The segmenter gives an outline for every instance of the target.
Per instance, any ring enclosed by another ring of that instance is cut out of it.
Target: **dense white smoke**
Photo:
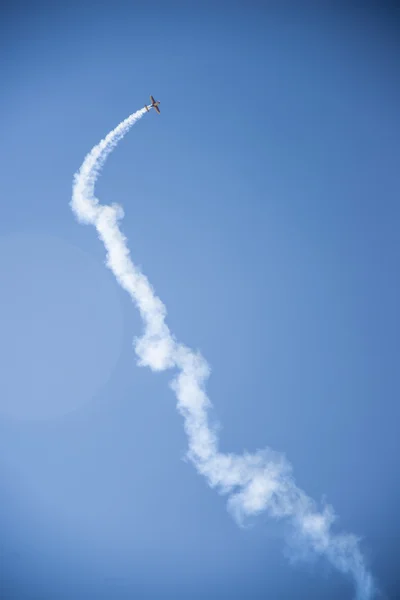
[[[207,480],[209,485],[228,495],[228,508],[240,523],[248,516],[267,511],[271,517],[286,518],[292,524],[294,536],[306,547],[326,557],[335,568],[354,578],[357,600],[369,600],[374,594],[373,580],[365,565],[358,540],[354,535],[333,533],[334,511],[329,505],[319,512],[314,502],[294,482],[291,466],[283,456],[269,449],[241,455],[223,454],[219,451],[217,434],[210,426],[208,416],[210,402],[205,391],[205,382],[209,374],[209,367],[202,356],[176,341],[165,322],[166,310],[146,277],[132,261],[125,237],[119,229],[118,222],[123,216],[123,209],[117,205],[101,205],[93,193],[96,180],[107,157],[134,123],[146,113],[146,109],[141,109],[123,121],[89,152],[74,179],[71,207],[79,221],[94,225],[107,251],[107,264],[139,310],[144,324],[144,335],[135,341],[135,349],[141,366],[148,366],[155,371],[176,367],[177,373],[171,384],[177,398],[177,407],[183,418],[188,440],[188,457],[197,469]]]

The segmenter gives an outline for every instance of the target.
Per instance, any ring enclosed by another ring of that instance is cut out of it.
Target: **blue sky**
[[[337,530],[359,534],[367,561],[387,599],[398,596],[396,542],[400,533],[398,457],[398,303],[398,139],[399,135],[398,16],[388,2],[378,8],[305,4],[301,7],[237,3],[149,5],[117,2],[100,8],[35,4],[2,10],[1,178],[2,218],[0,226],[1,309],[0,480],[0,589],[6,598],[212,598],[352,598],[352,583],[320,559],[290,564],[285,525],[262,514],[241,530],[226,510],[226,499],[216,494],[183,458],[188,445],[169,385],[171,371],[156,374],[137,366],[131,340],[143,329],[136,310],[104,265],[105,252],[93,228],[78,226],[69,207],[73,176],[89,149],[123,118],[146,103],[150,92],[160,99],[162,115],[146,114],[109,158],[96,190],[103,203],[119,202],[125,209],[122,226],[135,262],[141,266],[168,309],[167,323],[179,340],[202,352],[213,370],[207,388],[219,423],[221,451],[241,453],[268,446],[288,456],[298,485],[317,501],[325,497],[339,515]]]

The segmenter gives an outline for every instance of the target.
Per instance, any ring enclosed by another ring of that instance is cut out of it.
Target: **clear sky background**
[[[261,514],[246,530],[238,527],[226,510],[226,504],[183,459],[187,442],[169,385],[171,372],[156,374],[136,366],[131,340],[142,331],[137,312],[104,265],[104,250],[93,229],[77,225],[69,206],[73,176],[89,149],[127,115],[146,104],[150,93],[161,100],[161,115],[146,114],[112,154],[96,189],[103,203],[120,202],[126,211],[122,226],[133,255],[168,308],[168,324],[179,340],[201,351],[213,369],[208,388],[220,429],[222,451],[240,452],[269,446],[286,454],[299,486],[318,501],[325,497],[339,514],[338,529],[361,535],[363,552],[387,599],[398,598],[398,540],[400,536],[399,419],[399,196],[400,16],[393,3],[130,2],[72,3],[14,3],[0,8],[1,89],[0,98],[0,309],[0,596],[8,600],[158,599],[263,600],[352,598],[352,584],[321,560],[290,564],[283,525]]]

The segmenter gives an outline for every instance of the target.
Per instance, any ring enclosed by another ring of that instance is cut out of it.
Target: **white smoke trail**
[[[100,205],[94,194],[94,185],[107,157],[131,126],[145,114],[146,109],[141,109],[123,121],[89,152],[74,179],[71,207],[79,221],[94,225],[107,251],[107,265],[139,309],[144,325],[144,335],[135,341],[135,348],[140,364],[156,371],[176,366],[178,373],[171,384],[178,401],[177,406],[184,419],[184,425],[188,438],[188,457],[199,472],[206,477],[209,485],[228,495],[228,507],[240,524],[246,516],[256,515],[265,510],[272,516],[288,519],[293,528],[294,536],[307,548],[327,557],[331,564],[340,571],[352,577],[355,583],[357,600],[369,600],[375,593],[373,580],[365,565],[359,546],[359,541],[353,534],[338,534],[331,532],[335,517],[332,507],[327,506],[319,513],[313,500],[295,485],[290,465],[283,456],[269,449],[241,455],[219,453],[217,434],[210,426],[208,418],[210,403],[205,391],[205,382],[209,374],[209,367],[202,356],[176,341],[165,322],[166,310],[147,279],[133,262],[124,236],[119,229],[118,222],[123,216],[123,209],[117,205]]]

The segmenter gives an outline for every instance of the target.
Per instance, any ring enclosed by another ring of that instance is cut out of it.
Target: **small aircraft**
[[[160,103],[160,101],[156,101],[152,95],[150,95],[151,103],[151,105],[146,105],[145,107],[148,112],[151,108],[153,108],[158,112],[156,113],[160,114],[160,110],[158,106]]]

